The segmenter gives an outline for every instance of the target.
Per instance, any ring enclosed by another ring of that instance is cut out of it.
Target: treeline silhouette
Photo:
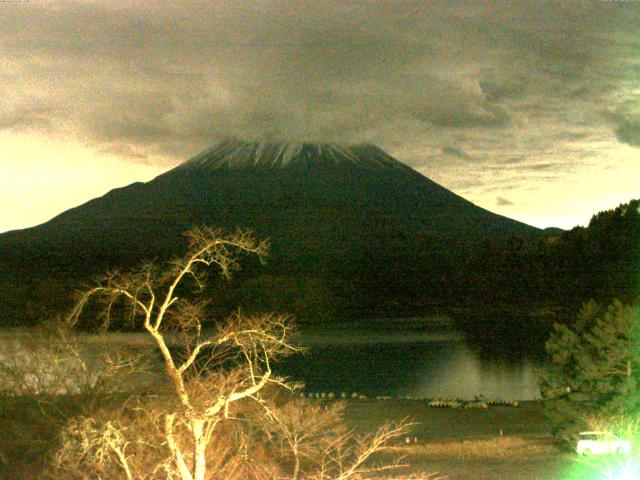
[[[469,280],[469,289],[478,289],[470,294],[494,304],[528,302],[540,306],[548,305],[572,309],[579,308],[586,300],[593,299],[605,304],[616,298],[625,303],[631,303],[638,299],[640,275],[640,200],[633,200],[614,209],[600,212],[593,216],[587,227],[576,227],[557,236],[534,239],[510,238],[484,244],[477,253],[466,270],[477,277]],[[482,282],[483,277],[491,282]]]
[[[640,200],[633,200],[616,208],[595,214],[587,227],[577,227],[569,231],[547,230],[543,235],[495,237],[479,241],[438,238],[404,239],[399,237],[390,242],[385,238],[373,236],[346,251],[318,241],[318,248],[293,256],[286,242],[276,244],[266,269],[249,264],[226,285],[211,279],[212,315],[223,315],[240,306],[249,311],[274,311],[294,314],[303,322],[327,322],[385,316],[410,316],[448,312],[472,333],[501,341],[497,326],[504,325],[503,336],[514,338],[541,337],[553,321],[569,321],[584,302],[592,298],[603,304],[615,299],[631,304],[638,299],[640,279]],[[44,251],[40,255],[0,267],[0,321],[4,326],[35,324],[68,307],[73,299],[73,291],[107,268],[129,268],[142,260],[135,255],[106,256],[102,258],[52,262]],[[168,250],[157,256],[157,262],[170,257]]]
[[[577,227],[557,235],[529,239],[514,237],[485,242],[469,260],[469,264],[458,271],[468,271],[469,277],[460,279],[458,305],[466,305],[454,316],[476,345],[482,345],[486,351],[505,351],[504,345],[510,346],[510,350],[530,353],[543,357],[545,342],[554,323],[572,324],[583,303],[593,299],[606,306],[616,299],[627,305],[637,304],[640,294],[640,200],[633,200],[614,209],[600,212],[593,216],[587,227]]]

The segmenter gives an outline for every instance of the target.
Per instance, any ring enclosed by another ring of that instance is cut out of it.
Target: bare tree
[[[342,418],[344,409],[344,401],[325,405],[311,403],[305,399],[294,402],[288,402],[281,406],[267,410],[267,417],[274,427],[274,438],[279,442],[282,455],[294,459],[289,480],[303,478],[309,480],[349,480],[370,478],[370,476],[394,471],[407,466],[401,462],[401,458],[391,462],[372,463],[373,457],[384,450],[391,441],[408,433],[413,424],[406,420],[399,423],[384,425],[370,435],[359,436],[345,428]]]
[[[223,418],[228,418],[230,404],[249,397],[259,401],[258,394],[269,383],[285,384],[273,375],[270,361],[280,355],[296,351],[286,340],[291,327],[288,317],[266,315],[249,317],[238,314],[231,316],[224,325],[207,334],[203,327],[206,319],[204,304],[179,297],[178,292],[187,280],[192,280],[200,287],[204,286],[204,268],[217,265],[225,277],[238,269],[237,255],[241,252],[253,253],[261,258],[267,253],[267,244],[256,240],[250,233],[242,232],[227,236],[216,230],[205,228],[197,228],[189,232],[189,249],[185,258],[174,261],[167,272],[160,271],[150,264],[128,274],[112,273],[104,277],[98,285],[83,293],[69,318],[75,324],[88,302],[95,298],[103,304],[102,319],[105,330],[109,327],[114,307],[123,304],[131,321],[141,320],[143,327],[153,338],[163,358],[166,372],[178,402],[178,408],[164,415],[164,434],[176,470],[182,480],[205,480],[207,468],[206,450],[214,430]],[[220,366],[231,356],[241,356],[242,368],[235,367],[230,373],[218,369],[205,376],[190,376],[198,360],[205,355]],[[190,431],[192,444],[187,448],[176,436],[177,426],[184,426]],[[181,347],[184,356],[172,352],[171,346]],[[199,381],[187,381],[196,377]]]
[[[133,480],[133,476],[129,461],[127,449],[129,445],[125,433],[126,429],[118,422],[108,421],[103,423],[93,418],[81,417],[71,422],[63,432],[62,447],[56,453],[55,464],[64,465],[68,472],[74,471],[81,472],[81,463],[89,463],[92,467],[100,470],[104,473],[111,464],[115,464],[120,472],[124,474],[127,480]]]
[[[147,373],[149,360],[144,352],[135,352],[112,343],[108,344],[100,337],[79,336],[57,318],[29,331],[18,331],[2,337],[0,344],[0,394],[12,396],[81,395],[85,398],[102,396],[126,390],[133,376],[139,380]]]
[[[229,235],[210,228],[197,228],[189,232],[189,248],[185,257],[174,261],[164,270],[151,263],[129,273],[112,272],[82,293],[68,319],[73,326],[87,316],[88,305],[96,303],[101,306],[98,317],[104,330],[108,330],[116,314],[123,316],[133,325],[140,325],[152,338],[162,358],[169,388],[168,396],[140,396],[130,401],[120,418],[80,418],[70,423],[62,437],[62,445],[53,461],[62,473],[82,479],[81,471],[93,470],[106,477],[131,479],[160,478],[187,480],[286,478],[358,480],[392,466],[371,466],[368,461],[392,439],[406,432],[409,427],[406,422],[394,427],[385,427],[370,437],[359,439],[339,426],[337,410],[322,410],[289,401],[279,405],[267,392],[289,390],[295,388],[273,374],[272,361],[299,350],[289,341],[294,329],[290,317],[270,314],[247,316],[238,311],[223,322],[209,324],[205,302],[189,300],[192,287],[203,289],[207,267],[215,266],[226,277],[239,268],[238,256],[243,253],[255,255],[262,260],[267,252],[267,244],[242,231]]]

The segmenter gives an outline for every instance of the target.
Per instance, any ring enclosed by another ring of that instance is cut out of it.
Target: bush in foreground
[[[618,301],[605,308],[594,301],[584,304],[573,327],[557,324],[545,346],[550,360],[541,374],[541,391],[547,415],[553,424],[555,434],[574,444],[579,431],[591,429],[594,423],[613,422],[621,416],[631,417],[640,408],[640,392],[638,388],[640,381],[640,311],[637,307],[624,305]]]

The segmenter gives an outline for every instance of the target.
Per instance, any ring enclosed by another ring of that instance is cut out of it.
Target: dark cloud
[[[496,205],[499,206],[510,206],[515,204],[511,201],[505,198],[501,197],[497,197],[496,200]]]
[[[527,166],[527,168],[536,171],[545,171],[557,169],[558,165],[553,163],[537,163]]]
[[[462,149],[451,146],[446,146],[442,148],[441,152],[443,155],[447,155],[455,157],[464,160],[470,160],[472,157],[462,150]]]
[[[100,154],[113,154],[118,156],[145,162],[148,158],[148,155],[141,153],[137,151],[128,144],[121,144],[115,143],[113,144],[103,144],[98,147],[96,151]]]
[[[526,160],[526,157],[520,156],[511,156],[507,158],[506,158],[499,163],[502,165],[518,165],[524,163],[522,162]]]
[[[51,110],[46,108],[35,106],[14,109],[9,111],[0,111],[0,130],[29,131],[46,131],[51,129],[52,125],[50,118]]]
[[[431,104],[423,110],[417,113],[417,118],[441,127],[477,127],[481,126],[496,127],[501,127],[507,125],[510,120],[510,116],[505,108],[482,101],[474,101],[473,97],[467,97],[467,102],[463,97],[458,105],[452,104],[446,105],[447,108],[437,104]]]
[[[117,153],[138,161],[154,155],[171,156],[176,162],[223,137],[285,137],[344,142],[370,141],[399,153],[416,166],[455,158],[487,163],[518,146],[530,152],[577,139],[596,124],[611,128],[602,112],[614,101],[627,101],[634,87],[626,82],[637,39],[626,34],[640,17],[640,11],[618,2],[572,1],[513,2],[508,0],[443,2],[437,1],[370,2],[302,1],[239,2],[234,0],[189,2],[188,7],[174,2],[34,2],[3,6],[0,27],[0,59],[4,68],[0,91],[3,101],[0,129],[35,130],[77,139],[94,146],[98,151]],[[623,105],[613,115],[619,141],[639,145],[638,109]],[[509,155],[526,163],[528,155]]]
[[[640,147],[640,98],[628,101],[622,104],[614,113],[614,119],[616,123],[616,128],[615,132],[617,137],[620,141],[636,147]]]

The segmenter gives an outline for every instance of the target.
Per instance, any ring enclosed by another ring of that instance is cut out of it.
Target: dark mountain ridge
[[[53,244],[72,238],[79,241],[85,233],[98,233],[115,238],[119,231],[133,229],[171,230],[200,223],[220,225],[229,228],[247,226],[276,239],[272,232],[297,226],[344,233],[351,239],[363,238],[384,226],[391,236],[418,234],[444,237],[501,235],[507,233],[536,233],[537,229],[480,208],[449,191],[371,145],[348,146],[276,143],[263,145],[249,142],[225,141],[147,183],[137,183],[115,190],[61,214],[37,227],[0,235],[3,250],[18,240],[38,241]],[[299,225],[302,216],[305,225]]]
[[[129,266],[145,258],[163,258],[180,254],[185,244],[182,233],[194,225],[211,225],[227,229],[250,228],[261,238],[269,237],[273,244],[269,272],[287,275],[302,274],[377,277],[376,283],[388,284],[389,291],[404,289],[427,274],[435,259],[461,254],[465,248],[483,239],[508,235],[541,235],[541,230],[482,209],[434,182],[372,145],[299,144],[286,142],[262,143],[227,140],[146,183],[135,183],[71,209],[36,227],[0,235],[0,261],[11,271],[19,270],[25,274],[37,270],[73,276],[103,270],[107,267]],[[373,288],[367,280],[362,288]]]

